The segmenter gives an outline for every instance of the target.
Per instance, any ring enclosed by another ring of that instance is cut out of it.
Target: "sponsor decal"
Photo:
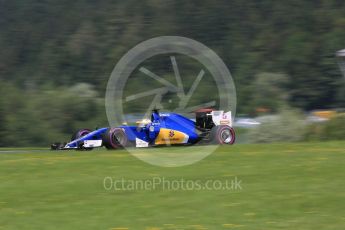
[[[174,131],[172,130],[170,130],[169,135],[169,137],[173,137],[174,135]]]
[[[138,138],[136,138],[136,147],[143,148],[148,147],[148,145],[149,143]]]
[[[162,145],[169,144],[179,144],[184,143],[189,139],[185,137],[189,137],[184,133],[176,130],[161,128],[159,133],[154,144],[159,145],[164,144]]]
[[[102,145],[102,140],[85,140],[84,143],[84,147],[89,148],[97,147],[101,147]]]

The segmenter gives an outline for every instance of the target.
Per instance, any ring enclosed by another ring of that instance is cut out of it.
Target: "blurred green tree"
[[[252,105],[253,109],[259,107],[268,109],[271,112],[277,112],[281,108],[287,106],[288,98],[290,93],[286,90],[286,86],[288,82],[288,76],[284,74],[272,73],[260,73],[255,76],[255,79],[252,85],[252,93],[251,91]]]

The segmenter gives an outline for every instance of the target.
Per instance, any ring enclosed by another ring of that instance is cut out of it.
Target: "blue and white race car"
[[[118,127],[110,128],[109,127],[97,129],[93,131],[86,129],[82,129],[76,132],[69,143],[55,143],[51,145],[51,150],[69,150],[73,149],[80,150],[90,150],[97,147],[105,147],[108,149],[116,149],[133,146],[138,147],[145,147],[167,145],[189,145],[199,143],[232,144],[235,142],[235,132],[232,126],[231,112],[217,111],[210,109],[202,109],[196,112],[196,117],[195,121],[176,113],[159,113],[158,110],[152,110],[151,119],[145,119],[138,122],[136,126],[123,125]]]

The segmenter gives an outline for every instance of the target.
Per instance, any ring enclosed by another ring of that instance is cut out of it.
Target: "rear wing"
[[[213,123],[217,126],[222,125],[227,125],[231,127],[232,127],[232,116],[231,111],[226,112],[222,111],[213,111],[209,114],[212,116]]]

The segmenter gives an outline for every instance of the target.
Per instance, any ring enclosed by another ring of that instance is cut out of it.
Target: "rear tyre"
[[[223,126],[217,126],[212,129],[211,133],[211,137],[214,143],[224,145],[222,144],[227,144],[231,145],[234,144],[236,138],[235,137],[235,132],[233,128],[229,126],[221,125]]]
[[[126,147],[128,143],[128,139],[123,129],[121,128],[109,128],[105,133],[102,139],[103,143],[104,146],[108,149],[117,149]]]
[[[73,141],[80,138],[81,137],[86,135],[90,133],[92,131],[88,129],[82,129],[80,130],[79,130],[72,135],[71,140],[72,141]]]

